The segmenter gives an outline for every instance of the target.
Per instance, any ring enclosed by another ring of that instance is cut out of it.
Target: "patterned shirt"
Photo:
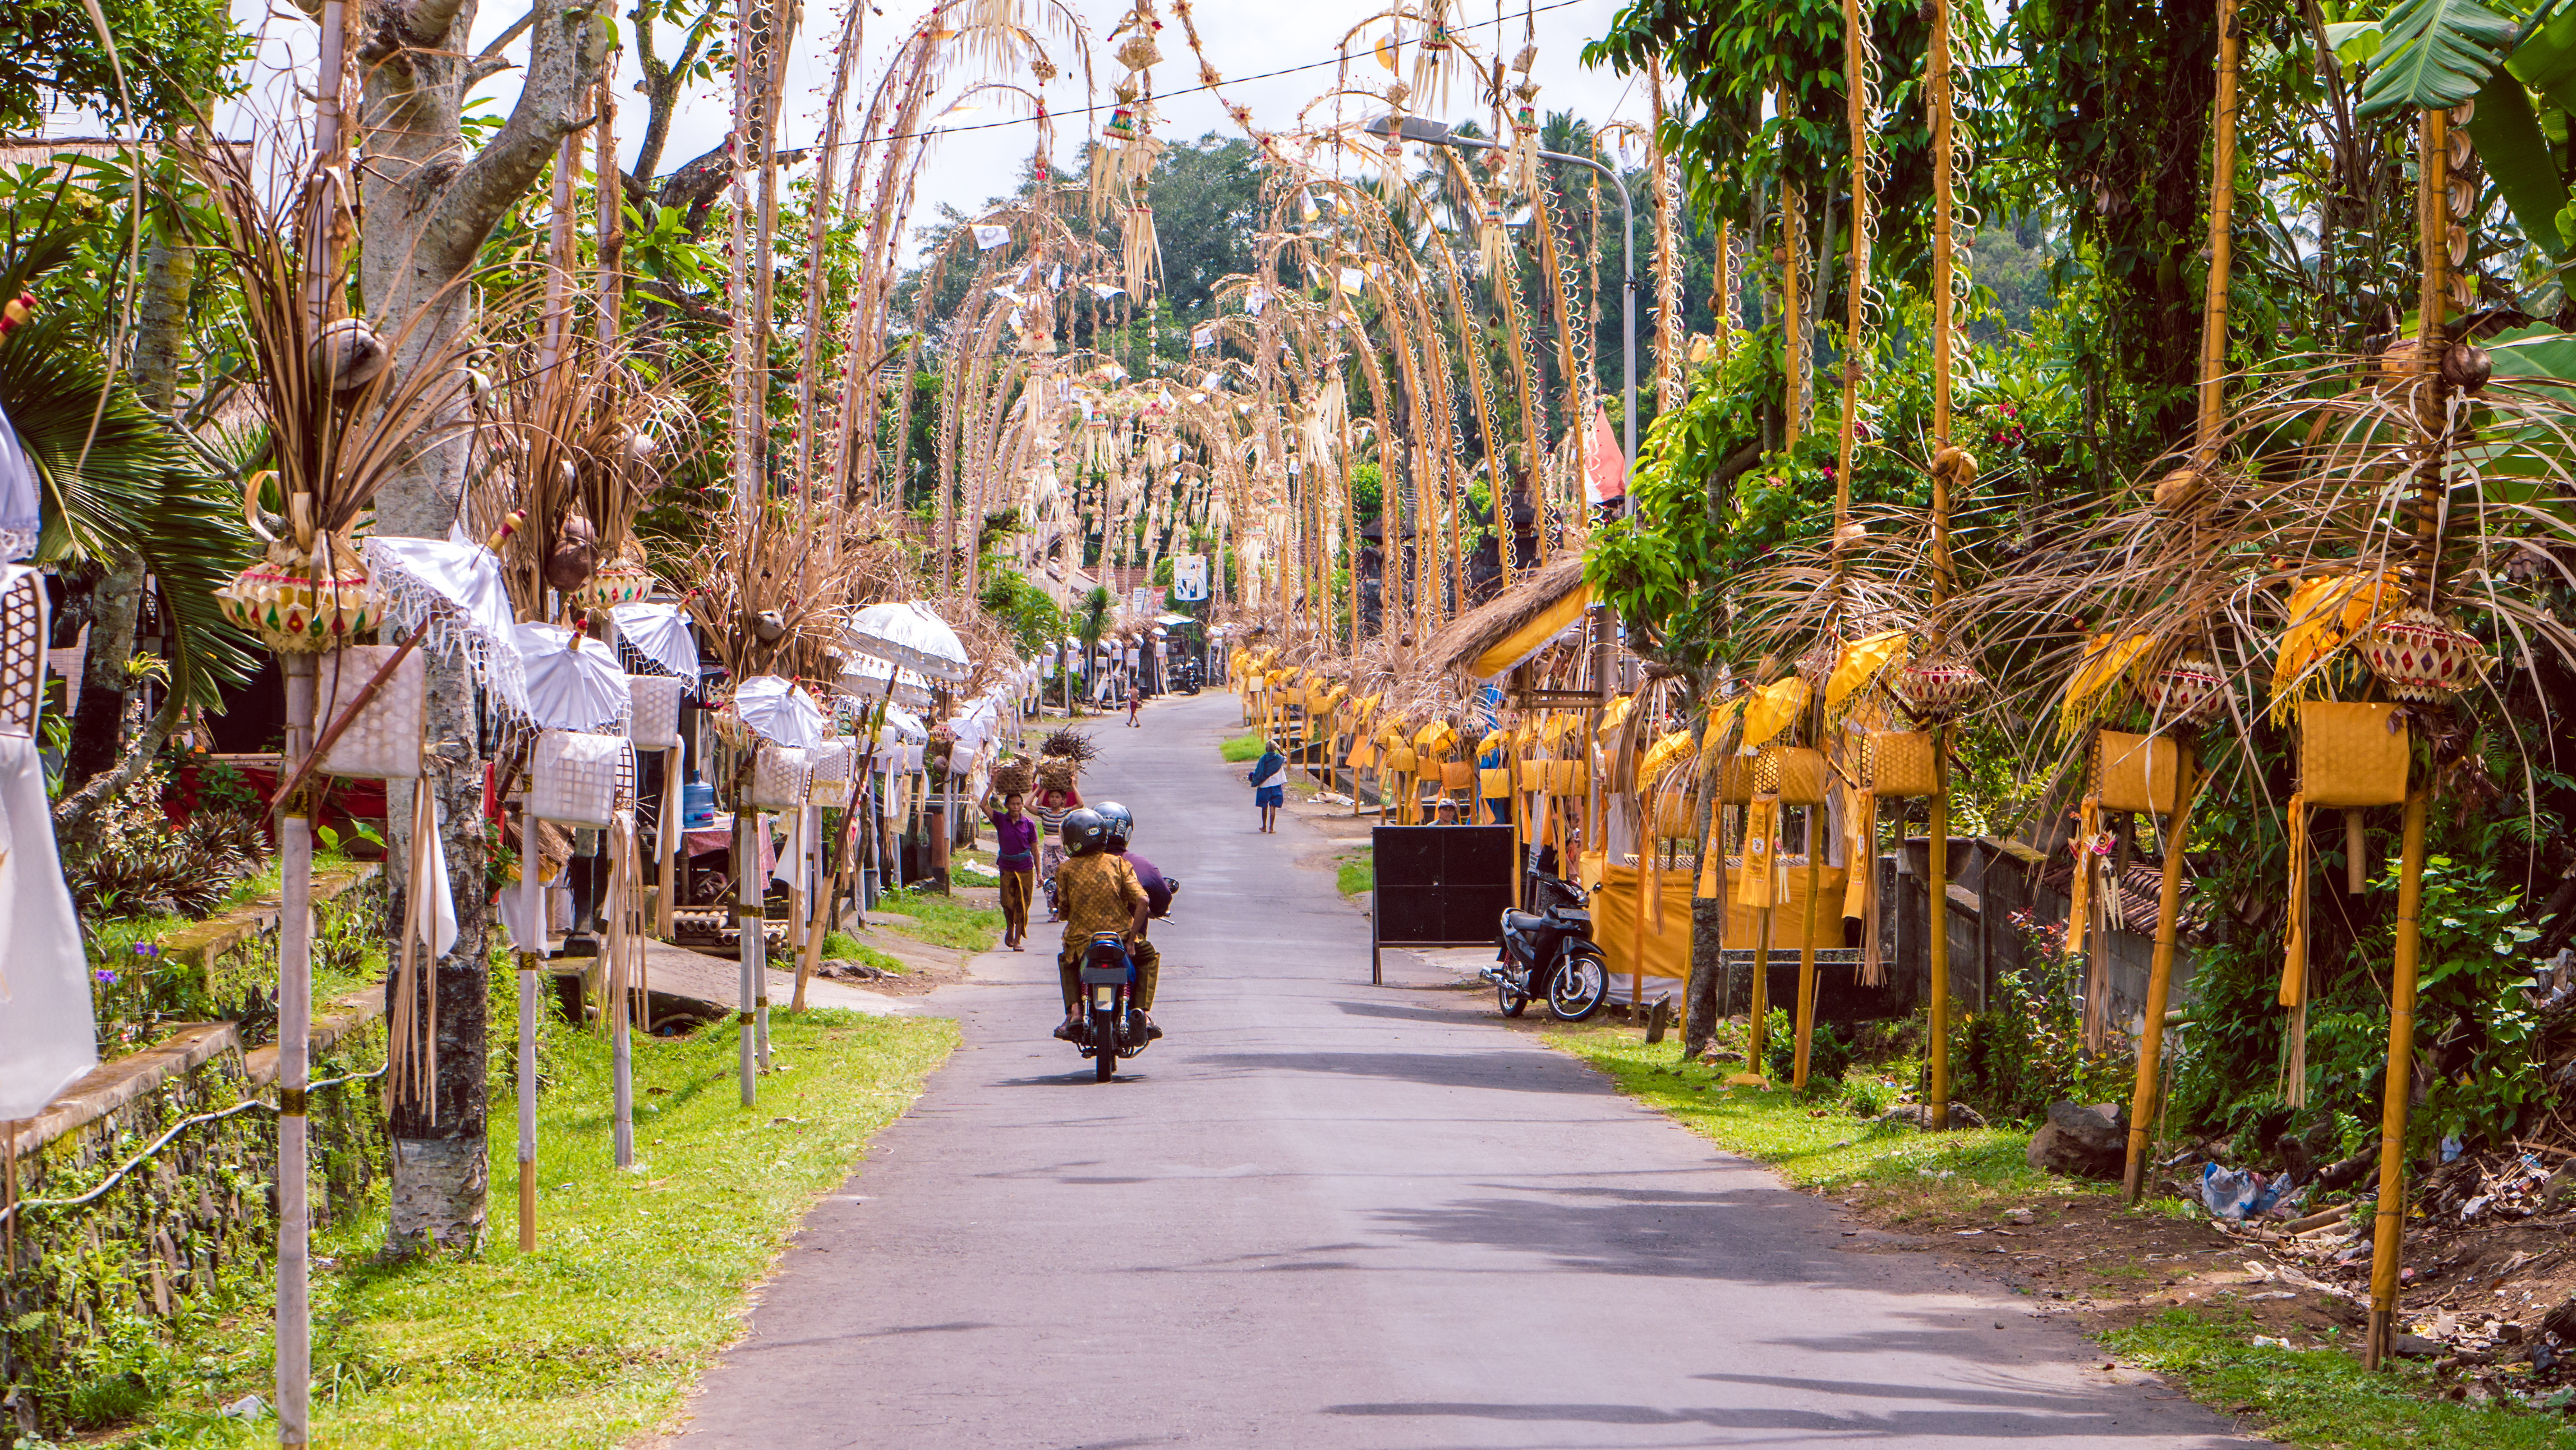
[[[1136,910],[1149,900],[1133,868],[1122,858],[1101,851],[1064,860],[1057,872],[1057,901],[1066,919],[1063,943],[1069,950],[1086,944],[1098,932],[1126,933]]]

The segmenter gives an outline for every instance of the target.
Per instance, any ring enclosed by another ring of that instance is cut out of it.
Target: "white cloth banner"
[[[1010,227],[998,224],[976,224],[971,228],[979,251],[988,251],[1007,244],[1011,236]]]
[[[91,994],[74,907],[57,857],[42,765],[34,738],[0,733],[0,1121],[37,1116],[55,1096],[98,1064]]]

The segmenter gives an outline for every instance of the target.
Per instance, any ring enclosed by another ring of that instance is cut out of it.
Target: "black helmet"
[[[1068,855],[1081,856],[1100,850],[1106,833],[1106,824],[1101,814],[1094,809],[1083,807],[1069,812],[1064,818],[1060,827],[1060,838]]]
[[[1103,801],[1095,808],[1104,825],[1104,846],[1113,851],[1123,851],[1134,834],[1134,815],[1124,804],[1112,801]]]

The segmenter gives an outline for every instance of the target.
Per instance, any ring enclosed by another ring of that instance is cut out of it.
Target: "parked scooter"
[[[1591,920],[1580,889],[1558,877],[1532,874],[1528,899],[1542,910],[1532,913],[1507,908],[1501,913],[1497,961],[1479,975],[1496,986],[1499,1010],[1507,1017],[1519,1017],[1532,1000],[1544,1000],[1552,1017],[1565,1022],[1582,1022],[1600,1009],[1609,990],[1609,974],[1603,953],[1589,936]]]

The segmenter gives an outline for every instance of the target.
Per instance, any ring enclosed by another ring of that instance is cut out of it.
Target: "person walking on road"
[[[1024,951],[1029,925],[1029,913],[1036,886],[1038,821],[1025,812],[1025,795],[1015,792],[997,801],[988,797],[985,808],[997,834],[995,866],[1001,877],[1000,896],[1006,923],[1004,945],[1015,951]]]
[[[1131,728],[1140,728],[1139,715],[1142,696],[1141,690],[1131,688],[1127,702],[1127,725]]]
[[[1274,742],[1265,742],[1265,750],[1248,776],[1256,791],[1256,806],[1259,813],[1260,833],[1275,833],[1276,812],[1284,805],[1284,792],[1287,776],[1287,761]]]
[[[1081,808],[1083,803],[1077,788],[1048,786],[1041,783],[1036,802],[1035,814],[1041,830],[1040,849],[1039,884],[1047,890],[1051,913],[1049,921],[1062,920],[1053,885],[1064,854],[1060,839],[1062,824],[1071,811]]]

